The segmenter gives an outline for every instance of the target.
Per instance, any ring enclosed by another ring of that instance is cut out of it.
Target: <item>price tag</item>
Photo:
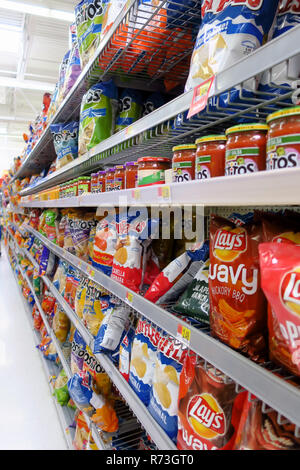
[[[181,342],[186,346],[189,346],[190,342],[191,334],[191,330],[188,328],[184,326],[179,324],[177,330],[177,339]]]
[[[165,202],[170,202],[171,200],[171,191],[170,186],[166,185],[164,185],[158,188],[158,197],[162,199]]]
[[[129,292],[127,292],[126,295],[126,299],[125,299],[127,303],[132,304],[133,302],[133,293]]]
[[[211,77],[211,78],[194,88],[194,91],[192,100],[187,118],[189,119],[196,114],[202,111],[206,107],[209,96],[213,85],[215,81],[215,76]]]
[[[129,137],[133,135],[134,131],[134,129],[132,125],[130,126],[128,126],[125,130],[125,135]]]
[[[140,193],[140,189],[136,189],[132,191],[132,198],[135,200],[140,200],[141,195]]]

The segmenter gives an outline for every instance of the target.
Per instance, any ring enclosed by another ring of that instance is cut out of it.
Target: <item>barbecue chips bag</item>
[[[178,407],[178,426],[177,447],[181,450],[231,450],[233,447],[241,413],[245,398],[245,392],[240,394],[235,393],[235,383],[226,383],[225,376],[218,371],[212,366],[208,366],[206,370],[198,363],[195,355],[187,356],[185,359],[180,377]]]
[[[243,216],[235,215],[234,221],[216,216],[211,216],[210,233],[210,257],[209,280],[210,308],[210,322],[212,334],[231,347],[248,355],[256,361],[264,354],[266,346],[265,339],[267,323],[265,298],[260,287],[260,278],[258,246],[262,239],[261,224],[255,222],[247,216],[244,223]]]

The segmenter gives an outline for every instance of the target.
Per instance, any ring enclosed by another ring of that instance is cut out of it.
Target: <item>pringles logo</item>
[[[226,426],[226,419],[223,411],[213,396],[207,393],[193,396],[188,405],[187,410],[187,419],[194,431],[200,436],[206,439],[213,439],[216,437],[224,435]]]
[[[245,229],[239,227],[232,229],[229,227],[224,227],[216,231],[213,246],[213,252],[214,256],[222,261],[231,262],[238,258],[241,254],[247,250],[247,235]]]
[[[291,272],[287,273],[283,279],[281,286],[281,299],[285,307],[291,312],[295,314],[300,315],[300,267]]]

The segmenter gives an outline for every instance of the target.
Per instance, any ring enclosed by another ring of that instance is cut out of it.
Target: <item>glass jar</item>
[[[105,192],[106,188],[105,190],[106,175],[106,171],[99,171],[98,174],[98,193]]]
[[[226,146],[225,175],[238,175],[266,170],[266,146],[268,126],[265,124],[254,124],[243,124],[232,127],[226,130],[227,141]]]
[[[114,181],[115,169],[114,167],[107,170],[106,171],[106,177],[105,186],[106,192],[109,192],[114,190]]]
[[[90,192],[90,188],[91,184],[90,177],[82,177],[78,178],[78,196],[85,194]]]
[[[137,187],[138,183],[138,162],[127,162],[125,166],[126,168],[125,174],[127,175],[125,177],[126,181],[126,189],[135,188]]]
[[[225,176],[225,162],[226,140],[227,140],[225,135],[207,135],[209,136],[204,136],[196,140],[197,150],[196,154],[195,175],[196,180],[208,179],[214,177]]]
[[[138,186],[147,186],[161,184],[165,184],[165,171],[171,168],[171,161],[169,158],[161,157],[144,157],[139,159],[138,160]]]
[[[269,129],[267,143],[267,170],[290,168],[300,167],[300,106],[297,107],[289,108],[273,113],[267,117],[267,122],[270,126]]]
[[[173,147],[173,158],[172,162],[173,176],[174,182],[179,183],[186,182],[195,179],[195,169],[196,145],[192,144],[187,144]]]
[[[98,191],[98,173],[92,173],[91,176],[91,193],[97,193]]]
[[[114,190],[121,190],[125,189],[125,166],[123,165],[118,165],[115,167],[114,184]]]

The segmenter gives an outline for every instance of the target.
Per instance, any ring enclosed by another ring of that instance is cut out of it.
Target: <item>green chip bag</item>
[[[62,370],[56,380],[54,384],[54,394],[56,397],[58,403],[62,406],[67,405],[67,404],[69,400],[70,399],[67,385],[68,379],[64,370]]]
[[[209,289],[208,285],[209,263],[209,259],[202,267],[197,273],[191,284],[187,288],[181,296],[176,304],[173,308],[175,312],[192,317],[206,324],[209,324]]]
[[[40,276],[39,275],[37,270],[34,270],[33,276],[33,280],[32,284],[34,289],[35,294],[39,297],[41,295],[42,291],[42,280]]]
[[[75,7],[76,24],[77,36],[79,48],[82,69],[93,58],[100,43],[102,27],[107,6],[110,0],[83,0]]]
[[[115,125],[115,119],[118,105],[117,96],[117,89],[113,81],[109,80],[110,81],[98,83],[91,87],[85,95],[84,95],[81,106],[79,137],[79,154],[82,155],[95,146],[112,135],[114,133]]]

